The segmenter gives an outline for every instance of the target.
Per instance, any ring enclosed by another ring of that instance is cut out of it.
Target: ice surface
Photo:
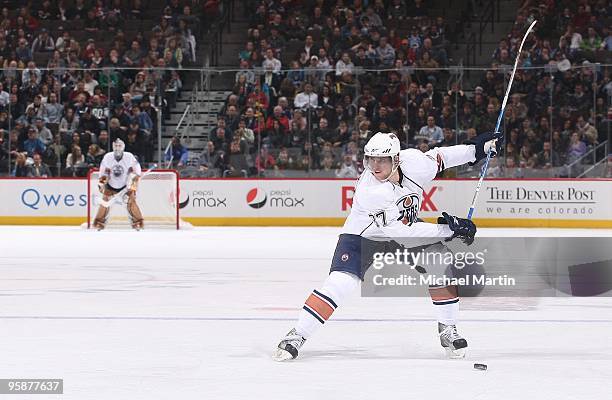
[[[188,231],[84,231],[79,228],[41,227],[0,227],[0,378],[64,378],[64,396],[29,396],[34,398],[147,400],[152,399],[453,399],[609,399],[612,374],[612,298],[493,299],[463,300],[460,329],[470,344],[466,360],[446,360],[437,340],[431,302],[424,298],[355,298],[306,343],[298,360],[280,364],[269,359],[274,346],[290,328],[306,296],[325,279],[338,232],[337,228],[199,228]],[[612,236],[612,231],[599,230],[481,229],[483,235],[545,236],[550,235]],[[473,362],[488,363],[488,371],[477,371],[472,368]]]

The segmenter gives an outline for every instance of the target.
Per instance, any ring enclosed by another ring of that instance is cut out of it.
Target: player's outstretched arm
[[[424,154],[437,163],[437,173],[445,169],[469,163],[473,165],[486,157],[487,153],[492,149],[494,157],[497,151],[497,140],[503,136],[499,133],[483,133],[465,144],[446,147],[436,147]]]
[[[483,133],[477,136],[473,139],[466,142],[466,145],[473,145],[475,149],[475,159],[476,159],[474,163],[478,163],[482,159],[486,158],[489,151],[492,151],[492,158],[497,154],[497,151],[501,146],[503,135],[499,132],[486,132],[488,133]]]

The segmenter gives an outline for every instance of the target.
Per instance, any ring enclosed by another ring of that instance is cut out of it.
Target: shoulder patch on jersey
[[[437,172],[439,173],[443,171],[444,169],[444,162],[441,154],[437,152],[435,160],[433,156],[429,154],[424,154],[433,161],[437,163]]]

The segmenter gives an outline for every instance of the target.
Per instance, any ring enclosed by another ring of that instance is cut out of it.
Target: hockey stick
[[[121,197],[129,190],[127,184],[123,189],[115,194],[108,200],[104,200],[103,195],[99,198],[98,203],[99,201],[99,206],[103,206],[107,208],[109,208],[117,199]],[[157,164],[153,164],[153,166],[151,167],[140,176],[141,179],[152,172],[157,166]]]
[[[522,52],[523,46],[529,34],[537,22],[535,19],[527,30],[521,42],[508,85],[501,107],[496,124],[495,133],[500,133],[500,127],[509,95],[510,94],[513,81]],[[474,212],[477,198],[484,179],[486,175],[489,163],[493,153],[493,150],[489,150],[484,164],[481,169],[479,179],[468,214],[467,219],[471,220]]]

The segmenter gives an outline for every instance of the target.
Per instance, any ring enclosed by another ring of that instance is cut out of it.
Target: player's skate
[[[280,342],[272,357],[276,361],[285,361],[294,359],[298,356],[298,352],[304,343],[306,339],[297,333],[295,328],[290,331],[287,334]]]
[[[446,325],[438,322],[438,328],[440,339],[441,344],[445,349],[446,353],[449,358],[464,358],[466,353],[467,345],[467,341],[463,337],[458,334],[457,330],[456,325]]]

